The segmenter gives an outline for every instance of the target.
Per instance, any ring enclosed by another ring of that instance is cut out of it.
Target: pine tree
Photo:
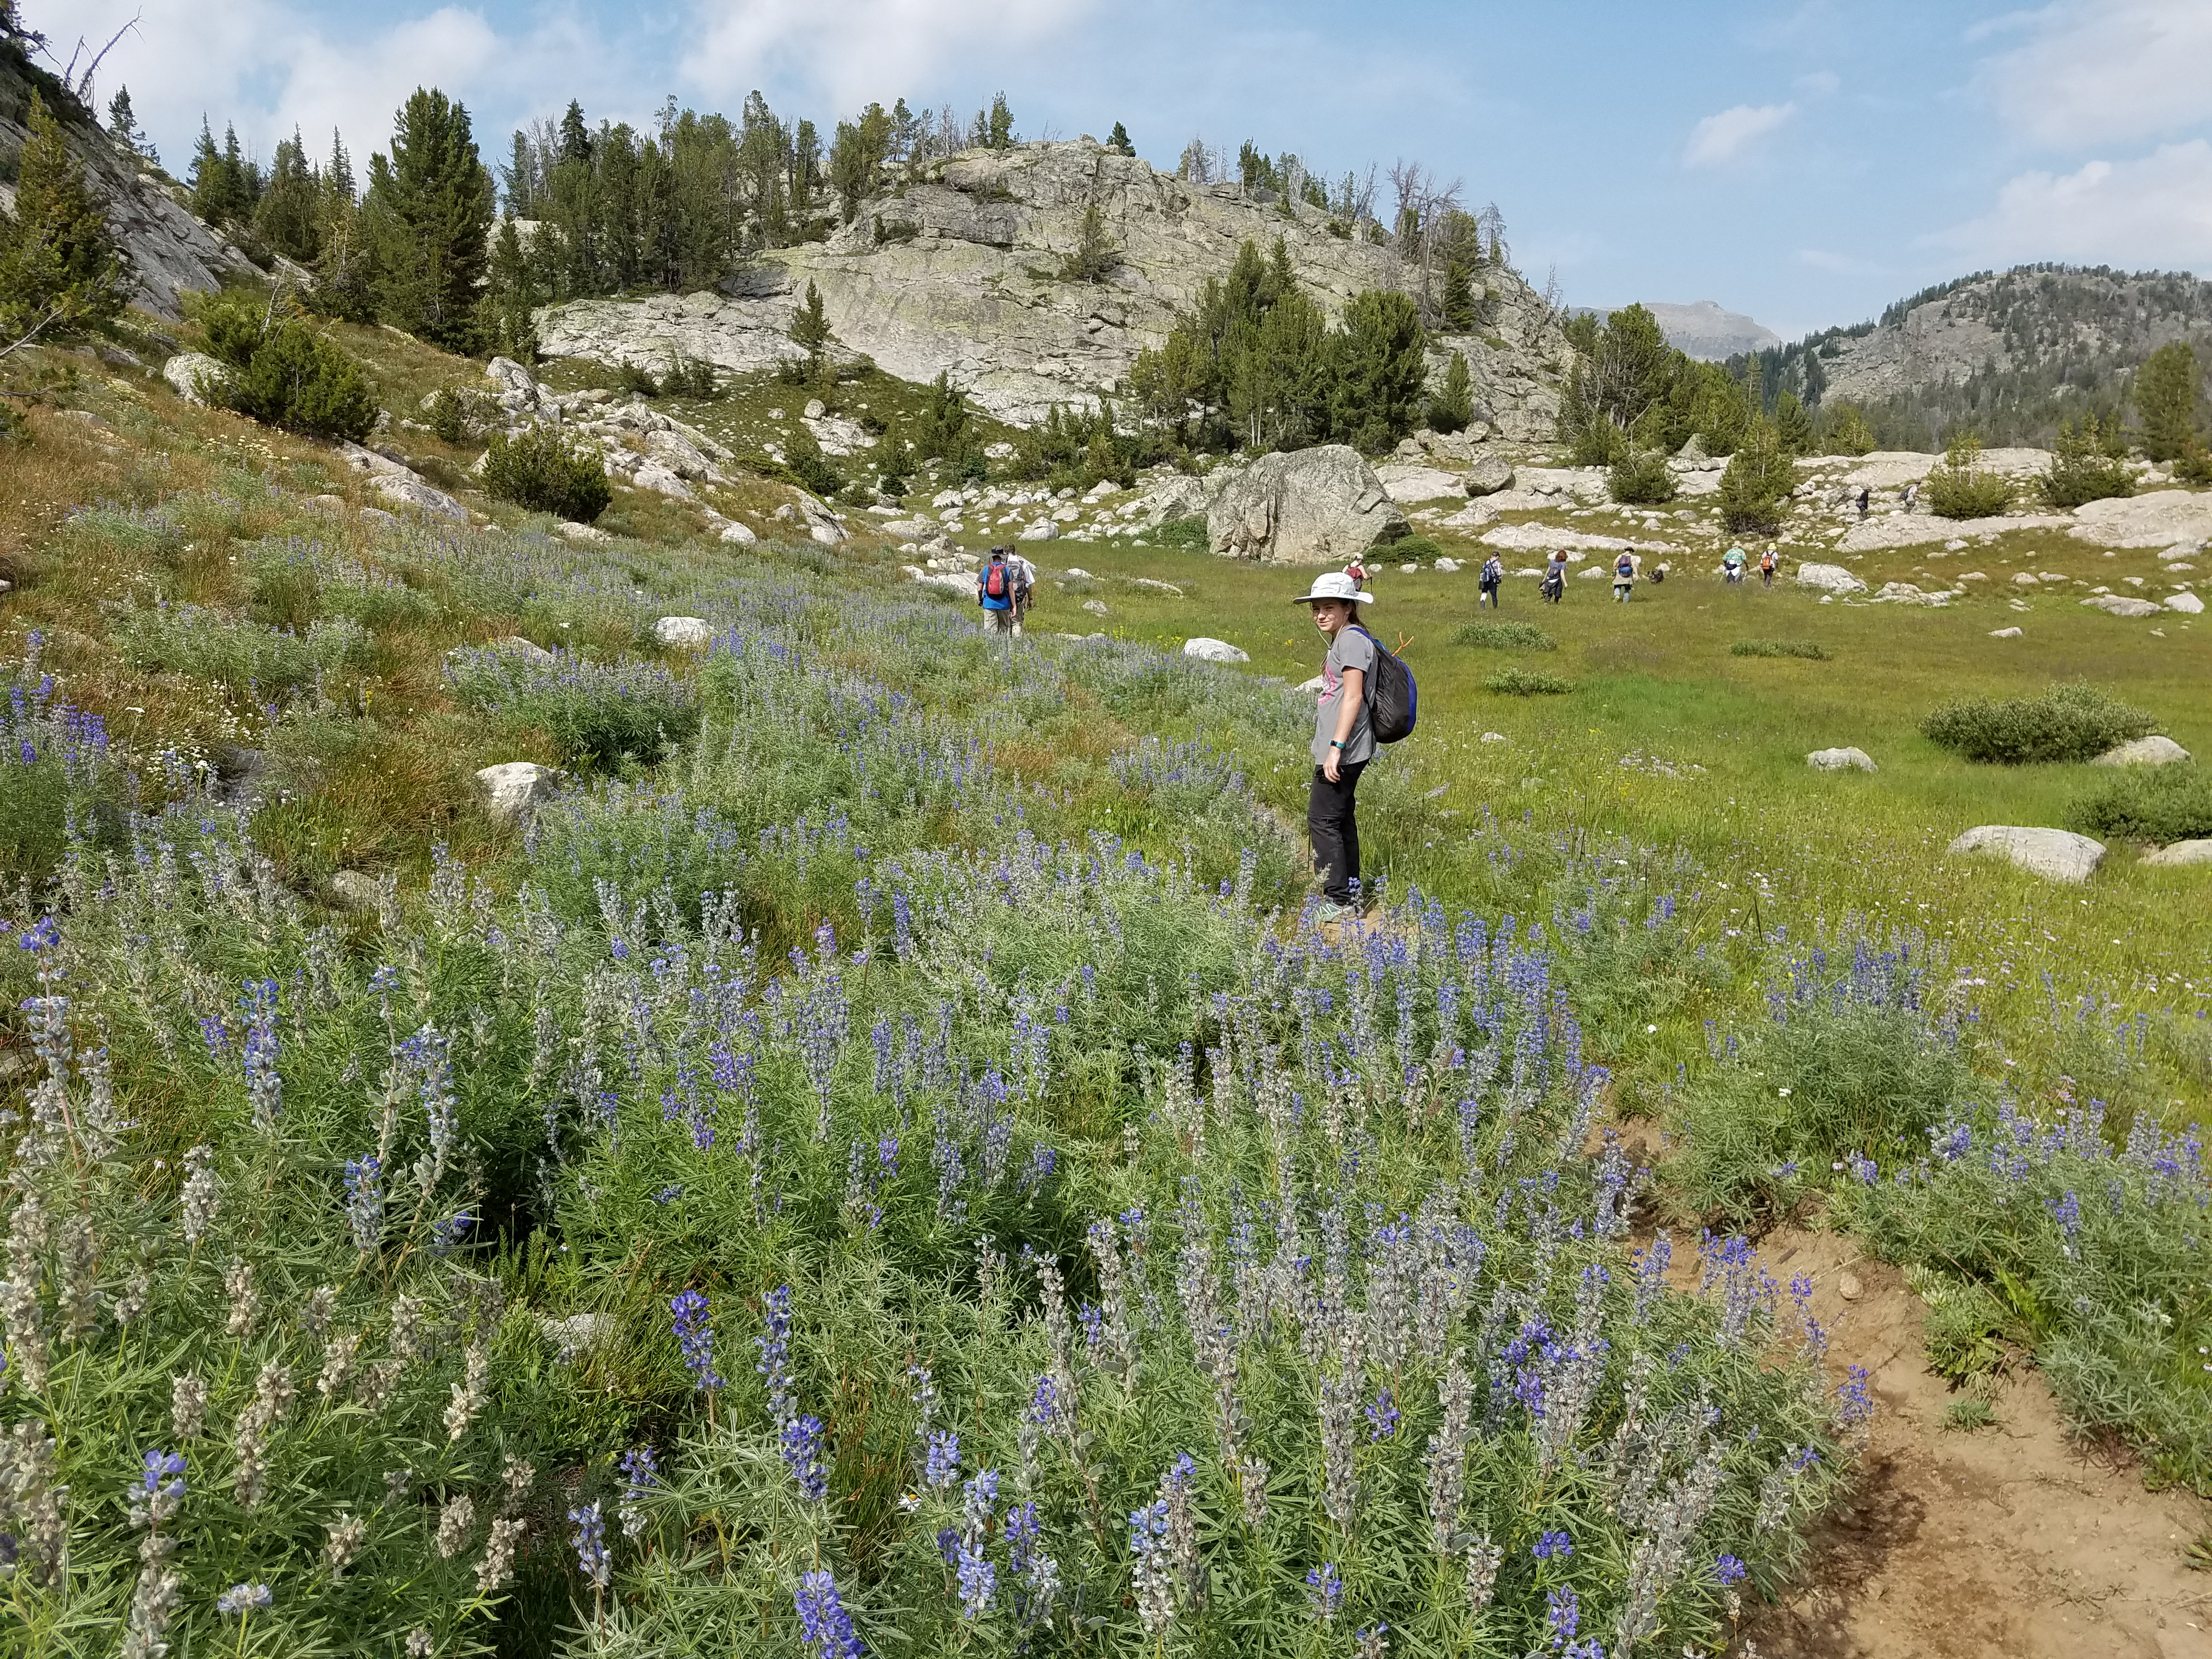
[[[1118,120],[1114,124],[1107,145],[1108,149],[1123,155],[1133,157],[1136,154],[1132,142],[1123,123]]]
[[[1392,291],[1371,290],[1355,295],[1345,308],[1342,329],[1336,343],[1336,387],[1331,412],[1334,435],[1371,455],[1386,452],[1413,427],[1416,405],[1425,379],[1422,331],[1414,302],[1409,295]]]
[[[254,231],[275,251],[298,262],[312,263],[320,252],[321,183],[305,155],[303,142],[296,129],[292,138],[279,143],[273,158],[270,178],[254,218]]]
[[[1462,260],[1452,259],[1446,264],[1438,307],[1444,332],[1462,334],[1471,332],[1476,325],[1476,310],[1469,270]]]
[[[538,341],[534,326],[534,309],[548,299],[538,283],[537,273],[521,243],[514,214],[502,219],[492,245],[480,331],[488,349],[527,365],[537,362]]]
[[[2146,359],[2136,375],[2130,396],[2140,422],[2141,439],[2145,455],[2153,461],[2169,461],[2184,454],[2199,435],[2200,379],[2191,344],[2178,340],[2159,348]]]
[[[1121,266],[1121,254],[1109,236],[1103,210],[1095,200],[1086,204],[1079,227],[1077,246],[1064,259],[1060,274],[1064,280],[1095,283],[1103,281]]]
[[[204,115],[202,132],[198,141],[189,177],[192,195],[191,210],[195,216],[210,226],[234,226],[241,223],[251,210],[234,129],[227,131],[228,145],[218,149]]]
[[[989,112],[988,125],[988,146],[993,149],[1010,149],[1014,142],[1013,118],[1005,94],[1001,92],[995,95]]]
[[[593,144],[579,101],[572,100],[562,119],[559,128],[561,161],[587,164],[592,160]]]
[[[1762,420],[1754,424],[1732,457],[1720,484],[1718,503],[1725,527],[1732,532],[1777,533],[1781,527],[1782,505],[1796,484],[1796,470],[1772,422]]]
[[[1431,428],[1440,433],[1456,433],[1468,426],[1473,418],[1473,395],[1468,368],[1463,353],[1453,352],[1442,388],[1432,398],[1426,416]]]
[[[129,276],[100,207],[65,144],[62,129],[34,88],[27,115],[28,139],[20,155],[14,212],[0,210],[0,357],[38,340],[76,333],[106,323],[119,313],[125,301]]]
[[[1875,447],[1876,441],[1863,413],[1856,404],[1843,402],[1824,407],[1821,424],[1824,431],[1820,453],[1835,455],[1854,456],[1869,453]]]
[[[1784,391],[1778,399],[1775,418],[1778,441],[1784,453],[1793,457],[1814,453],[1817,445],[1814,422],[1794,392]]]
[[[109,106],[108,131],[118,142],[138,156],[158,166],[158,152],[147,134],[137,125],[127,86],[119,87]]]
[[[391,158],[373,155],[363,216],[374,252],[375,291],[380,311],[389,321],[441,344],[465,348],[473,331],[479,282],[485,274],[494,191],[490,176],[480,160],[466,109],[435,89],[418,88],[397,114]]]
[[[806,352],[811,369],[814,368],[835,337],[826,319],[823,301],[817,285],[810,279],[805,301],[795,312],[788,331],[789,337]]]

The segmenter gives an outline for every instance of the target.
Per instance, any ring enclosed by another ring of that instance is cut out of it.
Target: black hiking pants
[[[1366,763],[1339,764],[1340,781],[1330,783],[1320,766],[1314,769],[1309,808],[1309,833],[1315,869],[1322,877],[1324,896],[1332,902],[1347,905],[1354,902],[1352,883],[1360,873],[1358,840],[1354,809],[1354,797],[1358,779]]]

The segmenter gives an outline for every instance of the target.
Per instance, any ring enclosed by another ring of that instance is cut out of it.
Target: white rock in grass
[[[397,474],[383,473],[371,477],[369,486],[391,501],[415,508],[431,516],[462,523],[468,522],[468,512],[454,498],[418,479]]]
[[[2089,763],[2094,765],[2112,767],[2153,766],[2185,763],[2191,759],[2191,752],[2165,735],[2154,734],[2125,743],[2097,756]]]
[[[1856,747],[1835,747],[1811,752],[1806,756],[1807,765],[1815,769],[1828,770],[1856,769],[1869,773],[1878,770],[1875,762],[1864,751]]]
[[[2116,617],[2135,618],[2154,616],[2160,613],[2160,606],[2155,602],[2124,596],[2104,594],[2079,601],[2082,605],[2099,609]]]
[[[1481,735],[1480,741],[1486,744],[1495,743],[1505,743],[1510,740],[1504,734],[1492,732],[1486,732]]]
[[[2175,842],[2145,854],[2140,861],[2142,866],[2156,867],[2172,867],[2212,864],[2212,838],[2198,838]]]
[[[757,535],[747,526],[740,522],[732,521],[724,526],[720,533],[720,540],[727,544],[748,545],[756,544],[758,539]]]
[[[498,824],[520,826],[556,792],[561,774],[555,769],[526,761],[514,761],[480,769],[474,776],[485,795],[489,815]]]
[[[1298,684],[1295,689],[1300,692],[1318,693],[1324,690],[1326,683],[1323,676],[1316,675]]]
[[[2204,608],[2203,600],[2197,594],[2184,592],[2173,594],[2166,599],[2162,603],[2165,609],[2175,612],[2191,615],[2201,614]]]
[[[2103,844],[2087,837],[2053,828],[1995,825],[1972,828],[1954,840],[1947,849],[1953,855],[1982,854],[2002,858],[2021,870],[2054,880],[2069,883],[2084,883],[2100,865],[2106,851]]]
[[[218,360],[204,353],[184,352],[171,356],[164,364],[161,374],[181,398],[191,404],[204,404],[210,401],[209,393],[218,389],[228,377],[228,371]]]
[[[1029,525],[1020,532],[1018,539],[1027,541],[1042,541],[1055,539],[1060,535],[1059,526],[1049,519],[1041,519]]]
[[[1185,656],[1217,663],[1243,663],[1249,660],[1249,653],[1224,641],[1201,636],[1187,640],[1182,648]]]
[[[1849,594],[1865,591],[1866,584],[1843,566],[1820,562],[1804,562],[1798,565],[1795,573],[1796,585],[1820,589],[1832,594]]]
[[[556,532],[568,542],[592,545],[611,544],[616,538],[611,533],[595,526],[577,521],[564,520],[556,526]]]
[[[502,655],[518,658],[538,664],[550,664],[556,659],[554,653],[522,636],[510,635],[489,641],[489,648]]]
[[[2023,630],[2016,625],[1990,631],[1990,636],[1995,638],[2018,638],[2023,636]]]
[[[1084,601],[1082,607],[1086,612],[1096,616],[1103,617],[1109,614],[1109,607],[1102,601],[1093,599]]]
[[[398,914],[395,878],[389,877],[381,878],[361,871],[341,870],[330,878],[329,889],[333,902],[344,909],[382,915],[388,908],[396,921]]]
[[[693,617],[665,617],[657,620],[653,627],[653,636],[657,643],[667,647],[690,650],[704,649],[715,636],[712,625],[704,619]]]

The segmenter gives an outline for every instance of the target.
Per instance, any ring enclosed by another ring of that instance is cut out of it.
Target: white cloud
[[[1756,142],[1780,128],[1796,112],[1795,103],[1754,106],[1742,104],[1700,119],[1693,129],[1683,158],[1684,166],[1692,168],[1719,167],[1737,158]]]
[[[1091,0],[701,0],[696,14],[703,33],[682,60],[682,75],[709,98],[733,108],[749,89],[776,83],[807,88],[842,112],[901,91],[925,97],[946,72],[957,68],[963,79],[1000,72],[1039,46],[1066,33],[1089,14]]]
[[[2004,185],[1990,213],[1923,240],[1954,251],[1978,266],[2053,260],[2212,271],[2212,143],[2198,139],[2160,147],[2147,156],[2117,161],[2095,160],[2067,174],[2033,170]]]
[[[2004,20],[2027,30],[2027,41],[1984,65],[1981,85],[2014,131],[2035,142],[2060,150],[2176,133],[2212,118],[2212,6],[2204,0],[2067,0],[2041,11]]]
[[[1835,274],[1860,276],[1879,274],[1885,269],[1880,264],[1861,258],[1813,248],[1800,248],[1795,255],[1800,263],[1814,269]]]

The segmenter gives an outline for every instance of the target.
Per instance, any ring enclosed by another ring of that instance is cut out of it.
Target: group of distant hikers
[[[1307,826],[1318,897],[1314,918],[1323,923],[1357,918],[1364,909],[1355,798],[1358,779],[1381,745],[1398,741],[1412,732],[1418,710],[1413,675],[1401,659],[1379,643],[1360,620],[1361,608],[1376,601],[1357,559],[1340,571],[1325,572],[1291,602],[1308,605],[1316,628],[1328,642],[1317,690]],[[1036,568],[1011,547],[994,547],[977,574],[976,590],[986,633],[1021,635],[1036,582]],[[1626,603],[1643,573],[1641,557],[1633,549],[1621,549],[1612,562],[1613,589],[1617,602]],[[1478,605],[1498,609],[1505,574],[1501,558],[1493,552],[1480,568]],[[1553,605],[1563,599],[1568,555],[1554,549],[1542,574],[1542,598]],[[1723,558],[1723,579],[1740,586],[1752,561],[1742,548],[1732,546]],[[1757,557],[1764,586],[1771,587],[1779,559],[1771,545]],[[1659,562],[1648,575],[1653,584],[1663,582],[1668,566]]]

